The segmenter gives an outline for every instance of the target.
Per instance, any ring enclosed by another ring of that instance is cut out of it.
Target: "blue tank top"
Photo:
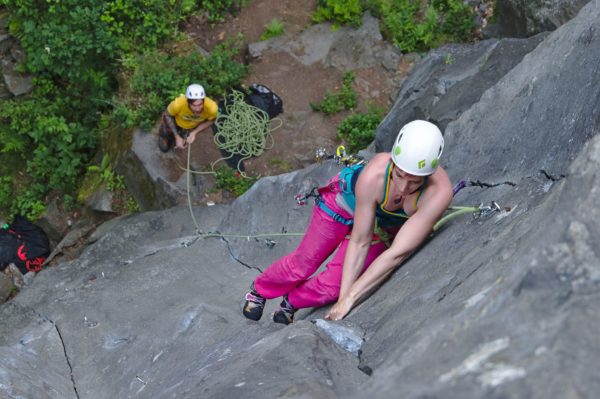
[[[390,186],[392,178],[393,165],[391,161],[388,165],[385,175],[384,189],[384,193],[382,202],[377,204],[376,211],[377,226],[381,228],[399,228],[404,224],[409,217],[404,211],[403,208],[393,211],[389,211],[384,208],[389,199]],[[427,176],[421,187],[417,190],[419,194],[415,197],[414,204],[415,208],[417,208],[417,204],[422,192],[424,186],[427,184]]]

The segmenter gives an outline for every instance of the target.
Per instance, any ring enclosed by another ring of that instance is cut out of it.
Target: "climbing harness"
[[[307,204],[309,198],[314,198],[315,204],[327,214],[337,221],[344,224],[349,225],[353,225],[353,220],[345,218],[326,206],[322,199],[321,192],[327,189],[340,192],[346,202],[353,210],[355,202],[352,191],[352,184],[351,182],[355,172],[359,173],[367,161],[356,155],[347,153],[344,146],[339,146],[336,151],[335,155],[329,155],[325,148],[318,148],[315,153],[315,159],[320,162],[327,159],[332,159],[339,165],[343,165],[346,167],[339,173],[339,188],[334,186],[336,181],[331,182],[326,186],[320,188],[314,187],[307,194],[297,194],[295,198],[298,205],[303,205]],[[493,200],[490,205],[468,206],[451,206],[446,210],[450,211],[436,223],[433,228],[434,232],[438,231],[441,227],[453,219],[461,215],[472,213],[474,219],[478,219],[482,217],[488,217],[495,212],[501,212],[502,208]],[[472,182],[468,183],[462,179],[453,188],[453,197],[461,190],[469,185],[474,185]],[[381,229],[377,229],[376,234],[384,236],[385,232]],[[384,241],[390,237],[381,237]]]

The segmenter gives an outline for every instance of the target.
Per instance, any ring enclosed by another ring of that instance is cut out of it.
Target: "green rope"
[[[226,107],[226,115],[217,119],[216,124],[218,131],[215,135],[214,141],[218,148],[231,154],[211,163],[211,167],[214,171],[214,165],[219,161],[228,159],[235,155],[240,155],[243,157],[238,161],[237,168],[241,175],[247,177],[240,169],[241,162],[252,157],[260,156],[265,150],[273,147],[274,143],[271,131],[279,128],[282,124],[281,119],[279,125],[273,129],[270,129],[270,122],[269,115],[264,111],[245,102],[243,93],[234,90],[232,93],[232,99]]]
[[[210,164],[211,170],[205,172],[192,170],[185,168],[178,164],[179,168],[189,173],[200,174],[209,174],[216,175],[215,166],[218,162],[229,159],[235,155],[243,156],[237,163],[237,170],[243,178],[249,178],[246,174],[240,170],[240,165],[244,160],[262,155],[265,150],[273,148],[274,142],[271,132],[282,126],[283,122],[278,118],[272,119],[279,123],[271,130],[269,117],[266,112],[245,102],[243,93],[233,90],[232,99],[226,107],[226,114],[219,117],[214,124],[219,128],[214,138],[215,145],[221,150],[228,152],[229,156],[220,158]]]
[[[442,218],[434,225],[433,230],[434,232],[440,229],[442,226],[458,216],[469,213],[473,213],[475,214],[480,212],[480,208],[478,207],[453,206],[452,206],[447,209],[453,211]]]

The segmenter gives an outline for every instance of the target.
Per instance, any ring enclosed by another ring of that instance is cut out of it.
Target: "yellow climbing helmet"
[[[405,172],[417,176],[424,176],[433,174],[437,168],[440,157],[443,151],[444,141],[441,131],[437,126],[430,122],[422,120],[415,120],[403,126],[398,135],[393,146],[391,156],[395,165]]]

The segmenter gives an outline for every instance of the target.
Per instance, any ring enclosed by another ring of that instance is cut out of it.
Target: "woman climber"
[[[178,97],[170,103],[163,115],[163,120],[159,130],[159,139],[158,143],[159,147],[162,152],[168,152],[174,145],[178,148],[184,149],[189,144],[193,143],[197,133],[206,129],[212,125],[217,117],[218,111],[218,106],[216,102],[206,96],[204,88],[199,84],[192,84],[187,87],[186,94]]]
[[[339,320],[346,316],[353,306],[388,276],[414,251],[423,243],[452,200],[452,185],[444,169],[438,166],[444,143],[441,131],[433,123],[416,120],[405,125],[398,134],[391,153],[379,153],[365,166],[346,168],[321,189],[309,225],[299,246],[289,254],[276,261],[255,279],[245,297],[243,313],[248,319],[257,320],[261,318],[266,300],[283,296],[283,300],[273,317],[274,322],[286,324],[293,322],[294,314],[299,308],[318,307],[338,300],[325,316],[330,320]],[[312,276],[319,267],[337,249],[336,253],[323,272]]]

